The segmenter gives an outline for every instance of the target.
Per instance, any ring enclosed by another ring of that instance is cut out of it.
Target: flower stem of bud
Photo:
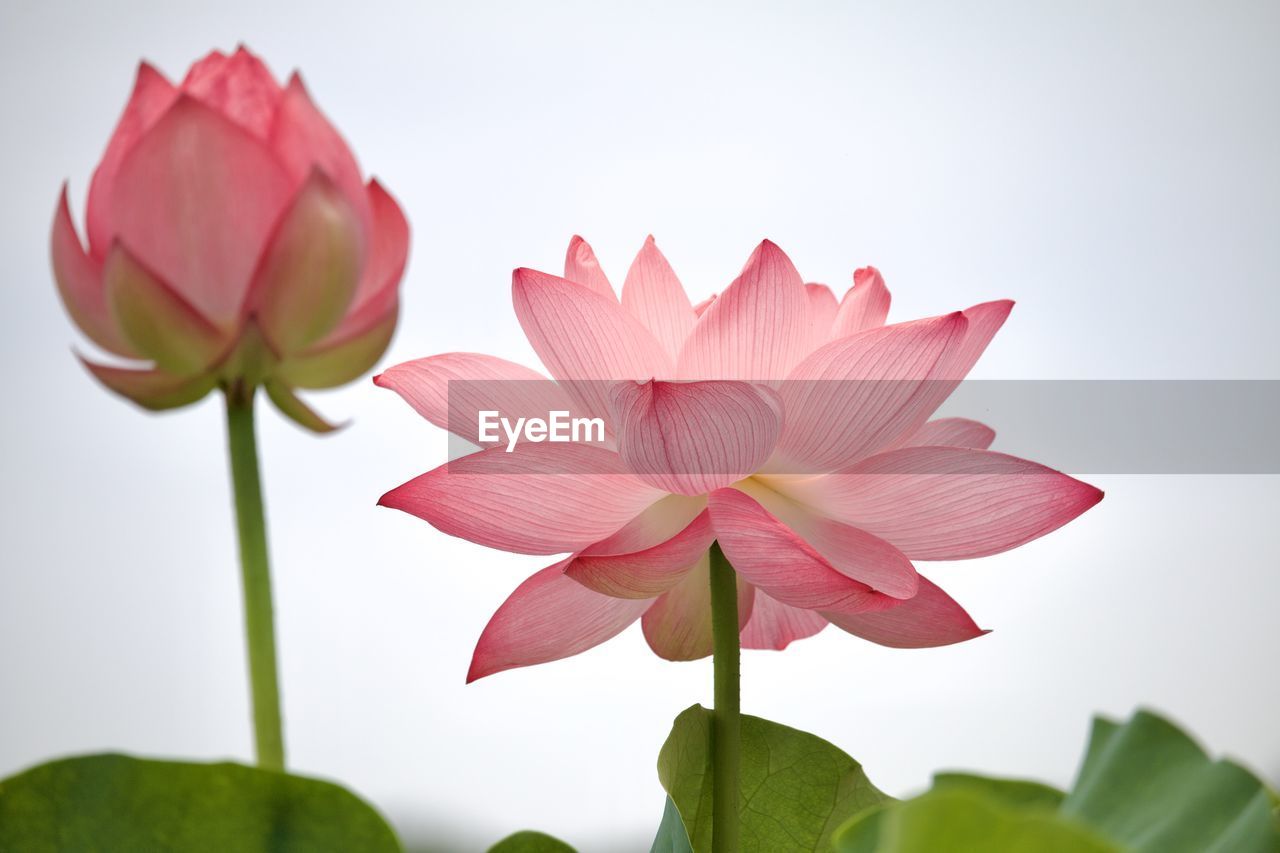
[[[237,384],[226,390],[229,450],[241,563],[246,636],[257,761],[259,768],[281,771],[284,766],[284,750],[281,718],[272,596],[264,511],[258,462],[254,418],[254,388]]]
[[[740,695],[740,635],[736,573],[716,542],[710,547],[710,577],[713,639],[714,705],[711,735],[713,781],[712,844],[713,853],[736,853],[739,847],[740,784],[739,779],[741,728]]]

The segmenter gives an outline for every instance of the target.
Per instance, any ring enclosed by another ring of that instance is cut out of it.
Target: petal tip
[[[54,213],[54,229],[55,239],[59,229],[65,230],[74,237],[76,244],[83,253],[84,249],[75,226],[70,204],[69,180],[64,179],[61,185]]]
[[[887,291],[881,271],[876,266],[868,265],[855,269],[853,276],[853,289],[857,290]]]
[[[780,246],[772,240],[766,238],[761,241],[752,257],[758,262],[763,261],[784,263],[791,265],[790,258]]]
[[[1001,318],[1001,322],[1008,316],[1015,304],[1014,300],[1010,299],[997,299],[977,304],[960,312],[968,317],[971,313],[978,312],[984,309],[992,312]]]
[[[469,685],[481,679],[500,672],[509,667],[494,665],[492,661],[487,662],[482,659],[481,649],[478,643],[467,671],[465,683]]]
[[[162,82],[166,85],[172,85],[161,71],[154,64],[144,59],[139,61],[135,75],[135,90],[141,86],[147,85],[149,81],[158,82]]]

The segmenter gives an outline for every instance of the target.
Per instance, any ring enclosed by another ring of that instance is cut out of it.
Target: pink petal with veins
[[[805,285],[809,306],[810,341],[808,348],[811,352],[827,342],[831,337],[831,332],[838,309],[838,303],[830,288],[822,284],[810,283]]]
[[[433,424],[479,446],[479,412],[498,411],[513,422],[518,418],[540,417],[545,419],[551,411],[569,410],[572,404],[564,389],[534,370],[495,357],[472,353],[450,353],[406,362],[392,367],[375,377],[375,384],[395,391],[421,415]]]
[[[584,444],[522,444],[511,454],[500,446],[465,456],[418,477],[384,495],[378,503],[416,515],[446,533],[490,547],[519,553],[548,554],[576,551],[608,537],[661,497],[662,493],[627,473],[615,453]]]
[[[650,601],[615,598],[595,593],[564,575],[563,561],[540,571],[521,584],[493,615],[478,641],[467,678],[468,683],[504,670],[562,659],[581,653],[615,636],[639,618],[650,605]]]
[[[646,640],[655,654],[667,660],[680,661],[696,660],[710,655],[713,650],[710,595],[709,561],[705,555],[694,564],[679,583],[654,601],[643,616],[642,626]],[[755,590],[739,576],[737,584],[739,626],[746,626],[752,613]]]
[[[912,559],[937,560],[967,559],[1006,551],[1052,531],[1069,522],[1100,501],[1104,494],[1094,487],[1036,463],[992,451],[942,446],[904,448],[871,457],[838,473],[789,483],[784,487],[791,497],[849,524],[853,524],[893,543]]]
[[[928,422],[907,439],[905,446],[949,446],[988,449],[995,437],[995,430],[977,421],[963,418],[953,417],[937,419]]]
[[[531,344],[552,376],[563,382],[578,404],[575,416],[610,417],[609,383],[601,380],[670,378],[673,369],[670,357],[647,329],[616,302],[570,281],[527,269],[517,269],[513,275],[513,299],[517,316]]]
[[[950,349],[963,337],[967,322],[959,312],[946,316],[883,327],[833,341],[806,358],[780,387],[786,421],[775,460],[769,467],[781,473],[826,472],[836,470],[887,445],[905,433],[914,432],[937,406],[926,398]]]
[[[788,257],[774,244],[766,240],[754,251],[738,278],[702,313],[681,350],[677,363],[677,376],[687,379],[732,379],[752,381],[779,381],[807,354],[809,342],[809,303],[802,280]]]
[[[756,590],[750,619],[742,630],[740,638],[743,648],[781,650],[786,648],[791,642],[815,635],[829,624],[826,618],[815,612],[783,604],[760,590]]]
[[[674,361],[695,323],[697,317],[684,290],[666,258],[657,247],[653,237],[649,235],[629,270],[622,290],[621,305],[648,329]]]
[[[896,648],[924,648],[944,646],[972,639],[988,632],[978,627],[962,607],[937,586],[922,577],[920,590],[916,596],[890,609],[877,612],[855,614],[826,612],[821,614],[840,629],[880,645]]]
[[[679,530],[669,531],[671,520],[682,520],[689,510],[705,506],[705,502],[673,496],[658,502],[613,536],[584,550],[571,561],[565,574],[599,593],[627,598],[651,598],[664,592],[680,582],[690,567],[707,551],[715,537],[707,511],[703,508]],[[659,531],[664,535],[660,540],[641,548],[636,548],[637,533],[649,540],[649,531]],[[686,506],[671,507],[669,501],[686,501]]]
[[[851,612],[883,609],[897,604],[897,599],[877,592],[870,586],[854,579],[838,569],[813,547],[749,496],[736,489],[722,489],[710,494],[709,503],[712,523],[718,542],[734,568],[743,579],[785,604],[805,609],[827,609]]]
[[[782,410],[777,394],[767,387],[744,382],[672,382],[618,382],[612,389],[613,422],[617,431],[618,451],[629,470],[656,488],[682,495],[702,495],[754,473],[771,454],[782,426]]]
[[[830,334],[831,339],[846,337],[866,330],[883,326],[890,307],[891,297],[878,270],[872,266],[856,270],[853,277],[854,285],[845,295],[834,318]]]
[[[584,286],[596,294],[616,303],[617,297],[608,279],[604,273],[590,245],[580,237],[575,235],[571,240],[566,253],[564,278],[568,280]]]

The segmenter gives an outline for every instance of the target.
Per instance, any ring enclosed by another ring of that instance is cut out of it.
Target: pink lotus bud
[[[134,91],[91,181],[87,207],[87,252],[76,232],[64,187],[52,230],[52,260],[59,291],[70,314],[88,338],[107,351],[142,364],[123,367],[84,362],[105,386],[149,409],[166,409],[194,402],[217,386],[264,386],[281,410],[305,426],[321,431],[329,427],[295,397],[295,388],[325,388],[348,382],[371,368],[387,347],[396,323],[399,285],[408,249],[408,226],[396,202],[374,179],[365,184],[351,150],[313,103],[296,72],[282,88],[258,57],[241,47],[229,57],[216,50],[194,65],[177,87],[146,63],[140,65]]]

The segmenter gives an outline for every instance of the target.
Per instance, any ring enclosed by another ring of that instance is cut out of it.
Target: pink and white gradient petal
[[[898,599],[910,598],[917,592],[918,576],[910,560],[891,544],[865,531],[826,517],[790,498],[768,478],[754,478],[735,485],[737,489],[750,497],[774,518],[802,540],[836,570],[877,591]]]
[[[922,577],[920,589],[916,596],[900,603],[891,609],[874,612],[852,614],[823,611],[822,615],[838,628],[880,645],[896,648],[911,649],[946,646],[975,638],[989,632],[979,628],[966,611],[939,587]]]
[[[893,543],[912,559],[935,560],[967,559],[1001,553],[1058,529],[1103,499],[1101,490],[1039,464],[987,450],[936,446],[901,448],[866,459],[838,473],[785,483],[783,488],[789,496],[829,516],[864,529]]]
[[[449,353],[405,362],[394,366],[373,378],[376,385],[395,391],[419,414],[433,424],[475,444],[480,444],[478,412],[497,411],[511,419],[522,417],[545,417],[552,411],[568,410],[572,404],[564,389],[536,371],[503,359],[476,353]]]
[[[517,269],[513,275],[513,300],[518,319],[533,348],[553,377],[564,382],[568,391],[580,403],[575,414],[609,418],[608,380],[668,379],[673,371],[671,359],[650,332],[616,302],[570,281],[528,269]]]
[[[495,612],[479,638],[467,677],[467,683],[504,670],[558,660],[581,653],[615,636],[639,618],[650,605],[650,601],[616,598],[595,593],[563,574],[566,560],[538,572],[522,583]]]
[[[419,516],[447,534],[501,550],[531,554],[552,554],[576,551],[610,536],[664,495],[626,472],[615,453],[584,444],[522,444],[509,454],[502,446],[483,450],[438,467],[385,494],[378,503]]]
[[[853,276],[854,284],[844,295],[829,333],[831,339],[837,339],[884,325],[891,303],[891,296],[879,271],[874,266],[857,269]]]
[[[809,283],[805,287],[809,303],[810,342],[808,348],[810,352],[829,341],[839,306],[835,296],[825,284]]]
[[[680,382],[617,382],[610,394],[619,453],[627,468],[653,487],[681,495],[703,495],[750,475],[770,457],[782,427],[782,410],[778,395],[768,387],[744,382],[716,381]]]
[[[980,422],[964,418],[951,417],[936,419],[928,422],[906,440],[903,446],[945,446],[964,447],[976,449],[988,449],[993,442],[996,434],[994,429]]]
[[[575,235],[571,240],[567,249],[564,270],[564,279],[584,286],[593,292],[615,303],[618,299],[591,246],[580,236]]]
[[[965,321],[964,332],[950,346],[931,374],[928,381],[921,386],[910,407],[914,420],[892,441],[876,449],[884,450],[909,444],[913,435],[955,390],[973,367],[1007,317],[1014,304],[1008,300],[1001,300],[977,305],[960,312]]]
[[[877,591],[839,570],[812,546],[765,509],[752,497],[737,489],[727,487],[709,495],[709,511],[718,543],[740,577],[783,603],[806,609],[851,612],[882,609],[893,606],[898,600]]]
[[[754,649],[783,650],[793,641],[816,635],[829,624],[826,618],[815,612],[783,604],[760,590],[756,590],[750,619],[741,631],[740,640],[743,648]]]
[[[834,471],[885,446],[922,425],[932,411],[922,400],[950,350],[964,334],[968,323],[958,311],[950,315],[878,328],[831,342],[814,352],[795,368],[780,389],[786,420],[774,460],[769,463],[769,470],[790,474]]]
[[[967,322],[963,340],[948,353],[946,363],[939,372],[939,378],[958,381],[966,377],[1010,314],[1014,304],[1011,300],[998,300],[973,306],[962,312]],[[951,392],[949,388],[938,404]]]
[[[705,555],[692,565],[679,583],[654,601],[644,614],[642,624],[644,635],[650,647],[659,657],[674,661],[696,660],[710,655],[713,650],[712,618],[710,592],[709,558]],[[739,626],[744,627],[748,622],[752,613],[755,590],[740,577],[737,581]]]
[[[752,254],[738,278],[705,309],[682,347],[677,363],[677,375],[683,379],[729,379],[771,382],[781,380],[807,353],[810,340],[808,324],[809,304],[802,280],[788,257],[774,244],[766,239]]]
[[[673,496],[659,501],[610,538],[587,548],[573,558],[565,570],[566,575],[599,593],[626,598],[653,598],[680,582],[689,569],[707,550],[715,538],[704,501]],[[691,509],[697,513],[691,520],[684,520]],[[671,526],[673,522],[684,524],[672,533]]]
[[[622,306],[646,327],[674,361],[696,322],[697,316],[678,278],[665,257],[657,247],[653,237],[649,236],[634,260],[627,274],[623,287],[621,301]]]

